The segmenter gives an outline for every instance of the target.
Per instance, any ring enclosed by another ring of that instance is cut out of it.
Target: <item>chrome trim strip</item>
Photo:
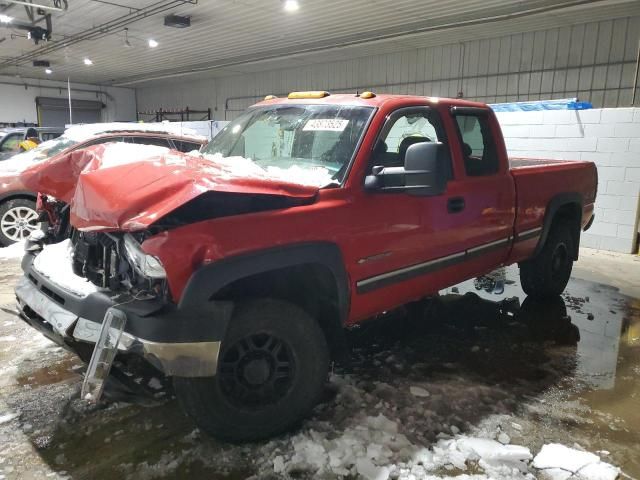
[[[471,248],[466,251],[468,255],[469,254],[480,252],[486,250],[509,243],[513,237],[509,237],[502,239],[498,240],[485,244],[475,247]]]
[[[370,284],[396,276],[405,274],[413,271],[432,266],[451,260],[465,256],[467,252],[461,252],[455,254],[406,267],[374,276],[357,282],[357,288],[365,287]]]
[[[543,228],[544,227],[537,227],[535,228],[523,231],[517,234],[517,240],[525,240],[538,236],[538,234],[542,232]]]
[[[468,249],[464,251],[406,267],[376,275],[356,282],[356,286],[358,293],[365,293],[374,290],[390,283],[402,281],[405,278],[399,278],[395,280],[390,280],[396,277],[414,276],[428,273],[430,271],[449,266],[449,264],[455,264],[467,257],[474,256],[504,245],[508,245],[514,238],[510,236],[505,238],[494,241]]]

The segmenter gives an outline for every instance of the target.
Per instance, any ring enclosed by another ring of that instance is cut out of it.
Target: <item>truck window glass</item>
[[[461,141],[465,171],[468,176],[482,176],[494,174],[498,172],[499,164],[494,143],[487,118],[483,115],[463,114],[455,114],[455,118]]]
[[[279,105],[252,109],[227,126],[208,144],[203,149],[201,153],[231,158],[240,157],[248,159],[265,170],[274,169],[294,171],[301,169],[311,175],[325,176],[338,182],[342,181],[373,111],[372,107],[329,105]]]
[[[374,153],[373,164],[378,166],[391,167],[398,167],[404,165],[404,157],[409,146],[415,143],[426,142],[437,142],[442,140],[438,135],[434,117],[427,108],[418,110],[411,110],[404,114],[399,115],[393,122],[389,130],[377,141]]]

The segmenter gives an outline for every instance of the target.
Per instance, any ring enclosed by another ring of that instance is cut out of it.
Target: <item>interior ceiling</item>
[[[282,0],[68,0],[68,10],[52,13],[53,33],[51,40],[37,45],[26,38],[23,30],[0,28],[0,75],[19,75],[26,78],[43,78],[109,85],[139,86],[145,83],[175,80],[176,76],[207,77],[259,71],[395,51],[585,22],[640,14],[640,3],[636,0],[422,0],[323,0],[299,0],[300,8],[296,13],[284,13]],[[164,27],[162,18],[169,13],[191,16],[191,27],[183,29]],[[0,0],[0,12],[25,22],[29,21],[25,7]],[[50,61],[53,74],[46,75],[43,68],[31,66],[34,59]],[[151,37],[159,43],[158,48],[150,49],[146,43]],[[41,4],[52,4],[54,0],[32,0]],[[84,66],[83,58],[90,58],[94,65]],[[125,46],[125,28],[127,28],[130,47]]]

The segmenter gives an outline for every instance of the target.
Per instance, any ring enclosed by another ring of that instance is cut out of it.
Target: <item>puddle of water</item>
[[[586,407],[584,422],[565,427],[568,433],[567,438],[573,438],[587,449],[609,451],[614,461],[625,473],[640,479],[640,301],[621,294],[614,288],[576,279],[572,279],[562,299],[571,323],[577,329],[579,336],[574,357],[575,368],[565,376],[561,393],[569,404],[573,402]],[[526,298],[519,285],[519,281],[505,287],[505,296],[513,295],[521,299]],[[468,281],[460,286],[460,292],[474,291],[488,300],[496,302],[497,296],[471,289]],[[540,311],[533,314],[538,320],[547,322],[553,315],[548,312]],[[517,268],[506,269],[508,278],[517,278]],[[523,309],[527,307],[525,299]]]
[[[375,405],[381,401],[390,404],[400,425],[419,425],[405,434],[416,444],[432,445],[438,434],[455,425],[463,432],[492,416],[505,415],[526,427],[523,435],[511,432],[513,441],[537,451],[543,443],[557,442],[571,446],[575,441],[589,451],[608,450],[612,455],[603,457],[635,478],[640,478],[640,302],[607,287],[573,278],[564,296],[540,303],[526,297],[519,286],[516,268],[509,268],[503,294],[497,295],[476,289],[474,282],[465,282],[433,302],[393,313],[348,332],[348,340],[353,350],[350,374],[359,395],[336,404],[332,399],[318,409],[312,422],[326,423],[338,435],[352,417],[364,412],[375,416]],[[54,399],[62,405],[46,444],[40,445],[37,434],[30,437],[42,458],[56,471],[67,471],[75,478],[220,478],[245,478],[255,472],[254,456],[270,457],[263,444],[240,446],[221,444],[202,435],[190,439],[195,426],[183,415],[174,399],[152,408],[114,405],[82,411],[76,400]],[[79,377],[71,368],[80,362],[72,357],[20,378],[21,385],[44,386],[62,382],[78,383]],[[416,418],[415,398],[402,394],[412,385],[427,385],[431,394],[424,410]],[[360,392],[373,397],[369,401]]]
[[[68,355],[61,360],[29,372],[29,373],[18,377],[16,380],[19,385],[34,387],[43,386],[58,383],[78,380],[82,378],[78,369],[82,364],[80,360],[74,356]]]

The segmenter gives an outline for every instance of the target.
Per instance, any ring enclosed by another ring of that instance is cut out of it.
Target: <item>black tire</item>
[[[544,299],[560,295],[564,290],[569,280],[572,270],[575,249],[574,242],[569,226],[557,223],[553,225],[547,237],[545,244],[537,256],[520,264],[520,277],[522,288],[526,294],[536,299]]]
[[[195,378],[175,377],[174,382],[175,392],[183,408],[204,431],[219,439],[236,442],[264,439],[288,430],[308,414],[317,403],[327,379],[329,364],[329,353],[326,340],[318,323],[300,308],[287,302],[273,299],[257,299],[237,304],[218,358],[218,371],[215,377]]]
[[[38,230],[38,215],[36,211],[36,205],[35,201],[21,198],[6,201],[0,204],[0,245],[4,246],[8,246],[28,237],[32,230]],[[12,228],[10,223],[11,219],[21,219],[26,222],[23,226],[16,225]]]

